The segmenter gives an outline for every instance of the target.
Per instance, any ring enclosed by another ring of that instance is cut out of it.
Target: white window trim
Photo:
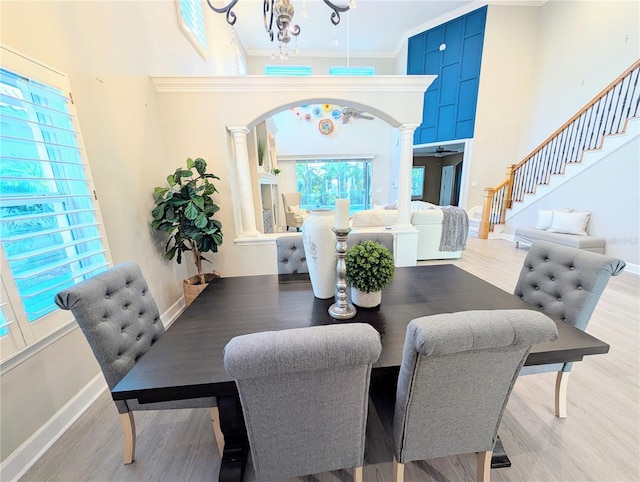
[[[9,275],[2,278],[2,309],[6,318],[10,318],[19,328],[23,342],[7,348],[7,350],[14,351],[0,362],[0,375],[20,364],[25,360],[78,327],[72,315],[69,311],[59,309],[41,318],[35,323],[30,323],[24,310],[12,275],[3,249],[0,249],[0,269]],[[63,92],[71,92],[68,76],[62,72],[3,45],[0,45],[0,62],[3,68],[39,82],[56,87]],[[68,106],[69,114],[73,120],[74,127],[77,137],[77,144],[82,157],[82,166],[85,172],[86,180],[90,192],[96,192],[85,151],[75,106],[71,102]],[[105,260],[108,267],[113,265],[99,206],[96,198],[93,202],[95,209],[96,224],[102,239]],[[4,352],[5,344],[1,346]]]
[[[180,0],[175,0],[177,16],[178,25],[180,29],[188,40],[196,50],[203,60],[207,61],[207,45],[202,45],[190,27],[185,21],[183,17],[180,4]],[[206,37],[206,23],[204,20],[204,13],[203,15],[203,21],[205,29],[205,42],[209,41]],[[202,1],[197,2],[200,6],[202,12]]]

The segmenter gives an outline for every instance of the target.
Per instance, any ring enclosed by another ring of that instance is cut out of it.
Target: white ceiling
[[[301,32],[297,39],[301,56],[311,56],[344,57],[348,49],[350,57],[395,57],[408,36],[410,36],[486,4],[486,1],[474,0],[357,0],[356,8],[342,14],[340,23],[337,27],[338,46],[333,46],[334,27],[330,20],[332,10],[321,0],[292,0],[295,11],[292,23],[300,25]],[[239,39],[248,55],[268,55],[277,50],[277,39],[271,43],[264,27],[262,0],[239,0],[233,11],[237,16],[235,27]],[[209,0],[218,8],[229,1]],[[348,0],[334,0],[335,5],[345,4]],[[293,51],[295,39],[292,39],[288,50]],[[205,13],[219,15],[205,7]],[[305,7],[308,15],[306,19],[303,15]]]

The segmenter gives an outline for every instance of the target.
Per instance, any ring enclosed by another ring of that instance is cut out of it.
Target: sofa
[[[417,260],[454,259],[459,258],[466,246],[466,241],[468,234],[468,216],[462,209],[450,207],[443,208],[426,202],[412,201],[411,223],[418,231],[418,245]],[[354,232],[389,230],[397,221],[397,209],[374,209],[355,212],[351,221],[351,226]],[[440,246],[443,239],[443,227],[445,215],[449,218],[449,214],[458,214],[460,221],[456,237],[458,241],[448,246]],[[449,208],[449,213],[444,212]]]

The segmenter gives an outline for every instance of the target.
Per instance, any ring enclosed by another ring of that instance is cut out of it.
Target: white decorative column
[[[397,223],[393,228],[395,239],[395,265],[399,267],[404,266],[415,266],[417,263],[418,231],[411,223],[411,171],[413,163],[413,133],[419,124],[413,123],[408,123],[400,125],[401,140],[399,170],[398,185],[398,212]]]
[[[227,126],[227,130],[231,133],[234,142],[235,160],[235,164],[237,172],[237,191],[239,195],[239,201],[241,209],[241,217],[242,227],[238,237],[256,237],[260,234],[256,227],[254,211],[254,204],[247,141],[247,134],[250,132],[246,126]]]
[[[400,125],[401,138],[400,161],[398,192],[398,212],[397,227],[401,229],[410,225],[411,209],[411,178],[413,162],[413,139],[414,131],[420,125],[415,123],[408,123]]]

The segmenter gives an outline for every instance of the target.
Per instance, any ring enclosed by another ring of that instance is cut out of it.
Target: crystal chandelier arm
[[[210,8],[217,13],[226,13],[226,20],[228,24],[233,26],[236,22],[237,18],[235,13],[232,10],[235,6],[239,0],[232,0],[225,6],[221,8],[217,8],[213,6],[210,0],[207,0],[207,3]]]
[[[345,13],[350,9],[349,5],[343,7],[336,5],[329,0],[323,0],[325,4],[329,6],[333,11],[331,15],[331,21],[334,25],[338,25],[341,19],[339,12]]]

